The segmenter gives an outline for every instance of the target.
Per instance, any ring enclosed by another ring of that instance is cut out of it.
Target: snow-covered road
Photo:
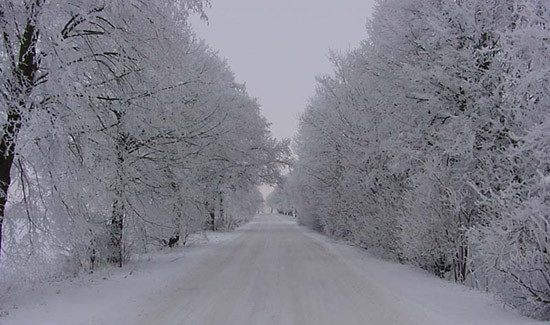
[[[137,265],[130,275],[125,269],[105,280],[50,289],[55,294],[25,299],[5,317],[0,317],[0,324],[97,324],[234,324],[238,325],[289,324],[303,325],[340,324],[386,325],[399,324],[409,325],[456,324],[532,324],[536,322],[506,311],[489,296],[443,281],[416,269],[372,257],[363,250],[337,243],[296,225],[291,218],[274,215],[263,215],[224,239],[193,247]]]
[[[305,325],[340,324],[441,324],[437,320],[424,313],[404,311],[398,304],[370,283],[365,281],[350,267],[316,240],[305,235],[294,223],[277,216],[263,216],[256,219],[242,235],[224,247],[215,255],[201,263],[187,274],[155,305],[150,306],[141,324],[301,324]]]

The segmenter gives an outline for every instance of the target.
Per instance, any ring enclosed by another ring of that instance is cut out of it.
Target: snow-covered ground
[[[45,286],[29,292],[21,292],[11,295],[0,296],[0,324],[42,325],[97,324],[132,324],[132,321],[153,298],[170,288],[179,277],[202,260],[210,258],[218,249],[240,235],[239,231],[230,233],[206,233],[206,238],[202,235],[193,235],[188,241],[188,247],[158,252],[154,254],[141,256],[121,269],[116,268],[99,271],[94,274]]]
[[[410,265],[404,265],[374,256],[368,251],[333,240],[304,228],[300,227],[307,235],[320,242],[332,252],[343,258],[347,265],[357,270],[365,280],[372,283],[391,296],[397,302],[402,303],[404,308],[416,310],[421,313],[439,315],[442,324],[457,325],[493,325],[550,324],[550,322],[537,321],[521,316],[498,302],[492,294],[480,292],[471,288],[440,279],[425,271]]]
[[[254,221],[232,233],[222,234],[209,234],[210,241],[199,241],[187,248],[142,258],[121,269],[113,269],[74,280],[50,285],[34,292],[12,297],[2,297],[0,301],[0,324],[268,324],[407,324],[458,324],[462,325],[493,324],[550,324],[531,320],[518,316],[514,311],[506,310],[490,296],[436,278],[416,269],[373,257],[366,251],[336,242],[297,226],[291,218],[265,215],[257,217]]]

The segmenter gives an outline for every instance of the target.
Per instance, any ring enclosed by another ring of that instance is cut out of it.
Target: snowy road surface
[[[177,257],[168,255],[139,265],[127,275],[129,269],[124,269],[106,279],[51,289],[55,294],[40,293],[24,299],[4,317],[0,317],[0,324],[233,324],[239,325],[286,324],[308,325],[335,324],[341,325],[444,324],[531,324],[536,323],[504,309],[488,296],[441,280],[414,268],[372,258],[363,250],[337,243],[299,227],[290,217],[268,215],[258,217],[252,222],[221,241],[184,249]]]
[[[223,248],[214,256],[206,260],[181,279],[181,283],[149,310],[141,324],[165,323],[170,324],[314,324],[440,324],[422,313],[403,311],[392,299],[364,280],[337,256],[328,251],[322,244],[307,236],[294,224],[280,217],[259,217],[246,231],[244,235],[236,239]]]

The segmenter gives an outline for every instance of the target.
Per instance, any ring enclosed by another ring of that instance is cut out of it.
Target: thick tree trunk
[[[13,164],[15,153],[15,147],[22,121],[21,111],[27,104],[26,100],[30,94],[33,88],[36,74],[38,70],[37,53],[37,46],[38,34],[36,28],[36,17],[41,1],[37,0],[34,3],[28,6],[29,14],[26,23],[19,45],[19,54],[17,60],[17,64],[13,72],[14,83],[11,87],[13,103],[18,104],[8,107],[7,120],[3,128],[3,134],[0,140],[0,255],[2,250],[2,231],[6,204],[8,200],[8,192],[11,181],[11,168]],[[2,36],[6,47],[9,48],[10,39],[7,31],[3,29]],[[3,13],[0,8],[0,19],[4,20]]]
[[[215,221],[216,221],[215,215],[215,211],[213,210],[211,211],[210,212],[210,216],[212,224],[212,231],[216,232],[216,225]]]
[[[176,182],[172,182],[171,186],[174,192],[173,195],[177,196],[176,204],[174,206],[174,212],[176,215],[176,219],[174,225],[175,230],[172,236],[168,240],[168,247],[172,248],[176,246],[179,242],[181,236],[182,222],[185,223],[181,210],[181,208],[183,205],[181,201],[179,186]]]
[[[212,206],[207,200],[205,203],[205,207],[207,212],[209,215],[211,223],[211,227],[212,231],[216,232],[216,222],[215,224],[216,219],[215,206]]]
[[[110,254],[109,261],[112,263],[122,267],[123,259],[123,240],[124,218],[125,205],[124,202],[124,169],[127,137],[123,133],[119,133],[119,137],[117,141],[115,150],[117,155],[116,168],[116,178],[114,186],[114,190],[115,198],[113,204],[113,208],[110,227]]]
[[[116,198],[113,204],[113,209],[110,227],[110,253],[109,262],[117,265],[122,268],[123,258],[123,234],[124,222],[123,218],[124,208],[124,204],[121,198]]]
[[[10,149],[10,141],[7,137],[5,132],[4,135],[0,141],[0,208],[0,253],[1,255],[2,243],[2,230],[3,222],[5,214],[5,208],[7,201],[8,191],[11,180],[10,172],[14,157],[13,149]]]
[[[457,253],[456,252],[456,257],[454,263],[454,270],[455,282],[461,282],[459,283],[465,282],[468,274],[468,247],[464,245],[461,245]]]
[[[226,227],[227,225],[224,214],[225,215],[223,203],[224,205],[223,198],[223,194],[221,191],[217,194],[219,194],[219,218],[217,219],[221,220],[222,224],[222,227]]]

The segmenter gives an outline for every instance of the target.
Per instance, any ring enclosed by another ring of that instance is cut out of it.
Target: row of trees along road
[[[249,97],[244,86],[236,83],[226,63],[202,41],[196,38],[186,21],[189,13],[204,15],[203,9],[210,4],[202,0],[145,1],[135,0],[94,1],[82,0],[5,0],[0,4],[0,102],[2,131],[0,141],[0,212],[1,273],[4,279],[14,277],[39,280],[47,275],[93,269],[103,263],[122,265],[132,254],[144,252],[153,246],[185,244],[186,236],[205,228],[232,227],[253,215],[264,201],[257,189],[258,184],[276,182],[282,165],[288,158],[288,143],[274,140],[255,100]]]
[[[334,237],[343,238],[459,282],[498,293],[506,303],[519,308],[525,314],[545,320],[550,319],[550,109],[550,2],[543,0],[470,0],[450,1],[428,0],[380,0],[368,27],[368,36],[359,47],[346,53],[331,53],[334,74],[318,77],[316,91],[303,115],[294,148],[299,159],[277,193],[276,202],[287,202],[286,211],[296,207],[300,222]]]

